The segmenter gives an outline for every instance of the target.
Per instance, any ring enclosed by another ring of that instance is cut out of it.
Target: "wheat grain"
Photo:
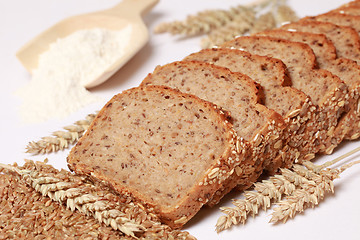
[[[26,185],[19,175],[3,170],[0,174],[0,239],[93,239],[131,239],[114,230],[110,227],[104,226],[98,223],[95,219],[86,216],[78,212],[73,212],[60,204],[50,200]]]
[[[196,239],[186,232],[177,230],[172,230],[169,226],[162,224],[155,214],[153,214],[151,208],[147,209],[139,203],[132,202],[131,198],[124,196],[114,194],[108,189],[99,183],[93,183],[82,177],[70,173],[64,170],[58,171],[51,166],[43,163],[35,163],[28,161],[22,168],[0,164],[0,167],[13,171],[19,174],[24,181],[35,190],[44,196],[48,197],[52,200],[44,205],[51,205],[51,202],[58,202],[66,205],[69,210],[81,213],[92,217],[102,223],[131,237],[139,236],[146,239],[152,236],[159,236],[163,233],[164,239]],[[36,198],[30,199],[36,202]]]
[[[125,214],[117,209],[115,205],[105,199],[99,197],[98,195],[94,194],[85,193],[83,188],[92,188],[88,185],[82,187],[77,183],[69,182],[65,182],[60,179],[53,176],[47,176],[35,170],[12,168],[11,170],[17,172],[24,179],[26,183],[44,196],[47,196],[54,201],[66,204],[67,208],[73,211],[76,209],[81,212],[87,215],[92,216],[100,222],[104,222],[106,225],[110,225],[115,230],[119,230],[125,234],[134,237],[136,232],[144,232],[144,227],[125,217]]]

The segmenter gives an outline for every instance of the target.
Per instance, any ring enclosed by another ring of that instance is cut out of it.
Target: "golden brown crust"
[[[359,82],[360,66],[358,65],[360,53],[359,49],[360,39],[355,30],[350,27],[339,26],[332,23],[326,22],[310,21],[302,20],[302,21],[283,26],[284,29],[289,29],[304,32],[316,33],[319,39],[322,36],[326,36],[336,48],[336,53],[344,57],[339,57],[333,54],[333,49],[328,49],[332,52],[327,56],[319,56],[319,65],[324,68],[328,69],[335,74],[339,76],[347,84],[349,92],[348,96],[345,100],[345,112],[341,117],[337,126],[329,128],[326,134],[328,140],[324,145],[322,151],[325,153],[330,154],[339,143],[344,139],[355,139],[359,137],[359,126],[360,117],[357,111],[357,104],[359,97]],[[314,35],[307,34],[308,38]],[[320,35],[318,35],[319,33],[324,33]]]

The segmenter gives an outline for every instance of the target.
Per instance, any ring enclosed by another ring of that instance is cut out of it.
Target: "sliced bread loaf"
[[[266,162],[271,160],[271,164],[278,166],[282,162],[274,162],[275,157],[282,146],[282,130],[284,126],[282,117],[274,111],[268,109],[263,105],[259,103],[260,86],[247,76],[239,73],[233,73],[229,70],[225,68],[206,63],[194,61],[180,61],[157,67],[153,73],[148,75],[141,85],[166,85],[184,92],[193,94],[205,100],[213,102],[217,105],[227,110],[231,113],[231,121],[238,136],[244,139],[250,144],[249,149],[251,152],[243,164],[236,169],[230,180],[225,183],[223,189],[217,193],[210,205],[214,205],[227,193],[237,185],[241,185],[243,189],[252,185],[262,173],[264,167],[264,163],[270,165]]]
[[[311,139],[303,139],[299,142],[302,153],[306,160],[315,156],[314,154],[320,150],[321,142],[325,137],[327,132],[332,126],[336,126],[341,114],[344,110],[344,106],[340,104],[345,101],[345,97],[347,93],[346,85],[336,76],[325,70],[319,69],[315,69],[316,65],[315,55],[310,47],[304,43],[294,42],[276,38],[256,36],[249,36],[247,37],[240,37],[228,42],[223,45],[223,47],[231,47],[244,50],[255,54],[269,56],[281,59],[287,67],[290,75],[293,87],[302,91],[310,97],[312,101],[317,107],[318,112],[315,119],[310,119],[311,123],[308,123]]]
[[[297,142],[299,137],[305,139],[311,137],[305,135],[306,131],[298,132],[300,126],[305,126],[314,113],[310,114],[310,109],[314,109],[309,97],[302,92],[288,85],[291,85],[290,80],[287,74],[286,66],[280,60],[263,56],[256,55],[235,49],[223,48],[214,48],[212,49],[205,49],[187,56],[184,60],[189,61],[197,61],[208,62],[220,66],[226,67],[235,72],[239,72],[249,76],[252,79],[261,85],[264,91],[264,102],[265,106],[278,112],[283,118],[286,125],[284,132],[283,148],[279,151],[278,158],[281,158],[282,163],[281,167],[290,167],[294,160],[298,158],[300,153],[298,149],[288,142]],[[265,164],[265,168],[271,172],[276,172],[276,166],[270,163]],[[279,160],[274,161],[278,162]]]
[[[360,62],[360,39],[355,30],[350,27],[339,26],[332,23],[312,21],[302,21],[289,24],[283,26],[283,29],[287,29],[293,31],[298,31],[324,34],[334,45],[336,49],[336,53],[338,57],[337,64],[341,65],[340,70],[346,74],[350,72],[356,74],[351,77],[352,83],[347,83],[349,86],[349,97],[355,99],[359,94],[359,86],[356,86],[359,76],[356,72],[359,67],[355,65],[355,61],[359,66]],[[351,125],[346,132],[345,139],[353,140],[360,137],[360,131],[359,133],[360,125],[356,124],[357,120],[354,120],[354,123],[350,123]],[[358,99],[351,107],[355,114],[356,119],[360,119],[360,104]]]
[[[323,22],[328,22],[341,26],[346,26],[350,27],[354,29],[360,34],[360,16],[344,14],[342,13],[330,12],[328,13],[322,14],[317,16],[309,17],[308,17],[303,20],[313,20]]]
[[[336,49],[336,53],[338,57],[342,57],[346,58],[359,62],[360,58],[360,37],[354,29],[350,27],[341,26],[328,22],[310,21],[306,18],[308,20],[303,20],[282,26],[282,29],[286,29],[292,31],[298,31],[314,33],[323,34],[333,43]]]
[[[215,105],[188,94],[166,87],[152,86],[151,87],[130,89],[113,97],[100,111],[85,134],[71,151],[67,159],[69,168],[79,174],[85,174],[105,183],[112,187],[115,191],[132,196],[135,200],[143,203],[148,209],[152,209],[164,222],[174,228],[180,228],[201,208],[230,175],[234,171],[234,167],[241,162],[240,145],[231,124],[227,120],[228,116]]]
[[[329,129],[326,136],[327,140],[322,141],[324,145],[321,151],[327,154],[331,154],[336,146],[341,143],[345,136],[350,130],[350,129],[357,128],[359,133],[360,128],[356,126],[360,125],[360,118],[358,117],[357,110],[355,107],[359,98],[360,82],[360,67],[352,60],[341,58],[337,58],[335,48],[331,41],[322,34],[316,34],[304,32],[293,32],[282,30],[270,30],[258,34],[258,35],[267,36],[290,40],[291,41],[307,43],[315,53],[319,67],[328,70],[343,80],[348,87],[349,93],[346,97],[344,104],[345,108],[345,111],[337,126]]]

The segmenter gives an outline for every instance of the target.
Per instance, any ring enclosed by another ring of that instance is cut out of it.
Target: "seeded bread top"
[[[341,26],[328,22],[323,22],[303,20],[298,22],[287,24],[281,28],[293,31],[295,30],[298,31],[314,33],[319,34],[324,34],[334,45],[336,49],[337,56],[347,58],[355,61],[360,62],[360,38],[356,31],[352,27]]]

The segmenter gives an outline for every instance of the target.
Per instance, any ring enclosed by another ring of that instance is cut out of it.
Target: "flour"
[[[33,73],[32,79],[29,84],[17,91],[16,93],[24,101],[20,107],[20,114],[24,122],[33,123],[45,121],[54,118],[60,119],[65,117],[85,106],[100,100],[100,98],[91,93],[85,88],[86,84],[99,76],[119,58],[122,56],[129,43],[132,29],[130,24],[120,31],[111,31],[99,28],[86,30],[80,30],[64,38],[58,39],[55,43],[51,44],[49,50],[39,56],[38,68]]]

